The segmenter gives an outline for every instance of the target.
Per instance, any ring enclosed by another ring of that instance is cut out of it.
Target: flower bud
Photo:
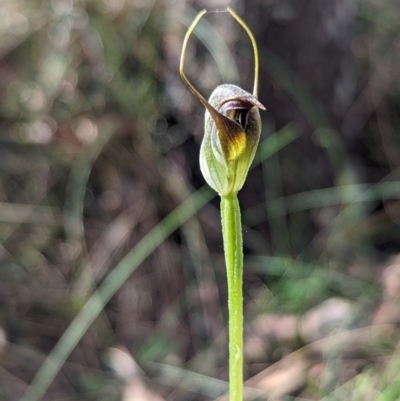
[[[256,41],[250,29],[246,24],[229,6],[227,10],[245,30],[251,40],[254,51],[254,61],[255,69],[253,95],[234,85],[228,84],[221,85],[216,88],[208,101],[200,94],[187,78],[184,72],[184,62],[188,40],[199,20],[206,14],[206,10],[200,11],[188,29],[183,42],[179,72],[183,80],[191,91],[206,108],[205,121],[205,133],[201,147],[200,156],[200,168],[207,183],[222,196],[228,196],[236,193],[242,188],[255,153],[261,135],[261,121],[259,113],[259,109],[265,110],[265,107],[257,100],[258,85],[259,61]]]
[[[261,121],[258,109],[266,110],[255,96],[234,85],[226,84],[216,87],[209,100],[205,116],[205,133],[200,152],[200,168],[207,183],[222,196],[236,193],[242,188],[259,142],[261,130]]]

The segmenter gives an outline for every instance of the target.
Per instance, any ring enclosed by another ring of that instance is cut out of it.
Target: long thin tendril
[[[248,35],[251,41],[254,53],[254,82],[253,95],[258,98],[259,69],[259,60],[258,49],[256,41],[254,36],[252,32],[246,23],[229,7],[228,6],[227,10],[231,15],[244,29]]]

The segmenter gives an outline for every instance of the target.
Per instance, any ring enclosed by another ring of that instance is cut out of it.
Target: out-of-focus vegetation
[[[261,60],[260,100],[269,109],[263,116],[262,142],[247,183],[239,195],[243,209],[245,260],[246,374],[249,399],[317,400],[399,400],[400,249],[400,136],[400,6],[396,0],[306,1],[285,0],[253,1],[63,0],[0,0],[0,32],[0,399],[5,401],[28,400],[210,400],[223,396],[227,388],[226,287],[217,199],[204,188],[198,165],[199,144],[202,136],[203,111],[181,81],[177,73],[183,34],[198,9],[233,7],[252,28],[259,43]],[[252,50],[240,27],[226,14],[212,14],[199,25],[187,55],[187,73],[206,97],[222,80],[252,89]]]

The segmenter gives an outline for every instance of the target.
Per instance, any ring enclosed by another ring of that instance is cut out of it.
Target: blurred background
[[[400,399],[400,330],[400,168],[400,4],[395,0],[308,0],[219,0],[0,0],[0,400],[60,400],[142,401],[165,400],[215,400],[227,391],[226,277],[224,268],[218,198],[205,187],[197,159],[203,132],[203,108],[179,78],[178,70],[182,41],[187,28],[199,10],[233,8],[249,25],[258,41],[260,54],[260,100],[266,107],[260,148],[240,197],[244,230],[245,270],[244,279],[246,376],[249,400],[365,400],[394,401]],[[187,50],[185,72],[206,98],[218,84],[230,81],[251,92],[253,77],[253,53],[247,35],[227,13],[207,15],[197,27]],[[56,345],[58,364],[47,358]]]

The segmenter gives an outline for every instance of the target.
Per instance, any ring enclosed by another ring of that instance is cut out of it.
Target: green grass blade
[[[107,303],[132,273],[161,242],[214,196],[214,194],[208,187],[204,187],[184,202],[143,238],[132,251],[127,254],[123,259],[107,277],[96,292],[92,295],[64,333],[39,370],[36,376],[24,395],[21,401],[35,401],[40,399],[45,393],[47,389],[74,348]]]
[[[82,337],[112,297],[141,263],[174,231],[217,194],[206,186],[196,192],[179,206],[159,224],[153,229],[126,255],[106,278],[95,293],[94,292],[63,334],[38,371],[36,375],[20,401],[37,401],[41,399],[67,359]],[[272,135],[261,143],[262,157],[258,159],[258,163],[281,149],[297,137],[293,131],[287,130]]]

